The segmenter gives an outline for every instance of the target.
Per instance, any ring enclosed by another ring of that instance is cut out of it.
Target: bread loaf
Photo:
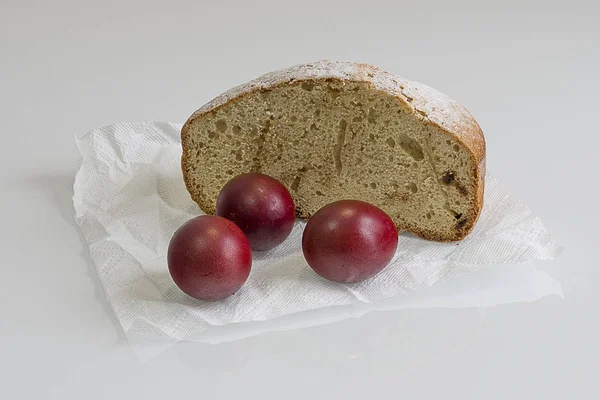
[[[181,134],[183,150],[182,167],[186,185],[194,201],[207,213],[214,213],[218,192],[229,179],[244,172],[260,172],[273,176],[286,186],[294,198],[298,216],[308,218],[322,206],[339,199],[359,199],[376,205],[389,214],[400,230],[406,230],[426,239],[440,241],[461,240],[472,230],[482,207],[485,171],[485,141],[479,125],[465,108],[446,96],[424,85],[409,81],[366,64],[320,61],[273,72],[224,93],[195,112],[183,126]]]

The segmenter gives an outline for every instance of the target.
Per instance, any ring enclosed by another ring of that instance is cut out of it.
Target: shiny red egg
[[[256,173],[246,173],[233,178],[225,184],[218,196],[216,207],[216,214],[232,221],[244,232],[253,250],[260,251],[270,250],[283,242],[289,235],[292,230],[295,219],[295,207],[292,197],[287,189],[276,179],[264,174]]]
[[[374,276],[388,265],[395,253],[398,243],[398,232],[392,219],[383,211],[374,205],[359,200],[342,200],[327,205],[318,210],[309,220],[303,233],[302,246],[304,256],[308,264],[317,274],[331,281],[346,283],[358,282]]]
[[[232,222],[224,218],[216,216],[204,215],[192,219],[185,223],[176,231],[169,244],[167,258],[169,271],[173,280],[180,289],[188,295],[197,299],[211,301],[226,298],[239,290],[246,281],[250,273],[252,261],[252,252],[249,242],[241,230]]]

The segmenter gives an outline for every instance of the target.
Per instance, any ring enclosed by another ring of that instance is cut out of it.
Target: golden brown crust
[[[183,151],[181,163],[185,184],[193,199],[206,213],[215,214],[214,203],[203,198],[198,190],[191,186],[189,175],[188,132],[190,126],[196,119],[204,117],[232,102],[237,102],[258,91],[272,90],[285,85],[302,81],[311,81],[339,79],[349,82],[363,82],[371,84],[376,90],[383,91],[396,98],[418,118],[425,123],[434,125],[457,140],[467,148],[472,159],[472,164],[477,166],[473,172],[475,178],[470,192],[475,194],[475,206],[470,215],[466,216],[457,224],[456,235],[452,237],[420,230],[416,227],[396,226],[400,231],[406,230],[427,240],[442,241],[454,241],[461,240],[471,232],[480,214],[483,204],[485,172],[485,141],[482,130],[474,118],[464,107],[448,97],[428,87],[388,73],[370,65],[323,61],[318,63],[306,64],[271,73],[248,83],[232,89],[208,103],[191,115],[182,128],[181,135]],[[297,215],[301,218],[309,218],[311,214],[297,209]]]

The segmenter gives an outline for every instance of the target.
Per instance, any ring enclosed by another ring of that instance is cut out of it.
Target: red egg
[[[345,283],[359,282],[375,275],[388,265],[395,253],[398,242],[398,234],[394,223],[386,213],[372,204],[355,200],[342,200],[327,205],[318,210],[309,220],[303,233],[302,246],[304,256],[308,264],[315,272],[328,280]]]
[[[293,200],[287,189],[278,181],[270,176],[258,173],[247,173],[235,177],[225,184],[218,196],[216,207],[216,214],[232,221],[242,230],[248,239],[253,250],[262,251],[269,250],[281,244],[289,235],[293,227],[295,219],[295,208]]]
[[[167,259],[169,271],[173,280],[180,289],[190,296],[202,300],[218,300],[230,296],[242,287],[249,275],[252,262],[252,254],[249,242],[241,230],[233,223],[227,219],[216,216],[203,215],[192,219],[184,224],[176,231],[169,244]]]

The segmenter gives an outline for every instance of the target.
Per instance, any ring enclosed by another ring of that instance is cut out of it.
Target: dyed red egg
[[[218,196],[216,207],[216,214],[232,221],[244,232],[253,250],[260,251],[270,250],[283,242],[289,235],[292,230],[295,219],[295,207],[292,197],[287,189],[277,180],[267,175],[258,173],[247,173],[235,177],[225,184]]]
[[[342,200],[327,205],[318,210],[309,220],[303,233],[302,246],[304,257],[311,268],[318,274],[331,281],[346,283],[358,282],[374,276],[388,265],[395,253],[398,243],[398,233],[394,223],[386,213],[374,205],[359,200]]]
[[[241,230],[232,222],[224,218],[216,216],[203,215],[192,219],[184,224],[176,231],[169,244],[167,258],[169,271],[173,280],[180,289],[191,297],[202,300],[219,300],[234,294],[246,281],[250,273],[252,261],[252,252],[249,242]]]

